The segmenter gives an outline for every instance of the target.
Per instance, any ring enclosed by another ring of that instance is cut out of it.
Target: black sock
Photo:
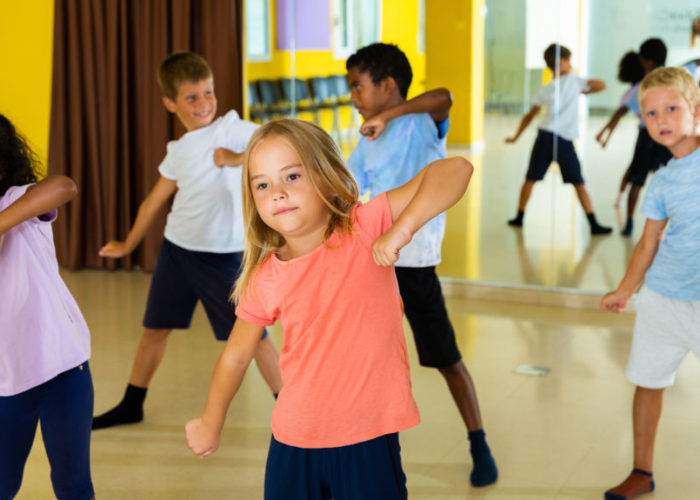
[[[518,212],[515,218],[508,220],[507,223],[512,226],[521,227],[523,222],[524,212],[523,210],[518,210]]]
[[[101,415],[93,418],[92,427],[93,430],[100,429],[123,424],[139,422],[143,420],[143,403],[145,399],[147,388],[143,388],[128,384],[126,391],[122,400],[116,407]]]
[[[600,225],[597,221],[593,212],[586,215],[589,222],[592,235],[607,234],[612,233],[612,228],[610,227]]]
[[[481,430],[469,432],[468,436],[470,443],[470,451],[474,465],[473,469],[470,476],[472,486],[485,486],[495,483],[498,477],[498,471],[489,447],[485,439],[485,433],[482,428]]]
[[[633,220],[630,218],[628,218],[626,224],[624,228],[621,232],[621,235],[626,236],[628,237],[632,235],[633,229]]]

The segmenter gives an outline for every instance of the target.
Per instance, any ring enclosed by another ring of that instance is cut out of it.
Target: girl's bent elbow
[[[74,181],[70,178],[65,176],[60,175],[53,178],[56,185],[55,188],[61,195],[61,197],[67,201],[71,200],[77,195],[78,191],[77,186]]]

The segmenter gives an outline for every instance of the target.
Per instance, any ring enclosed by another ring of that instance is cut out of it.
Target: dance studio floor
[[[631,336],[632,315],[608,315],[597,311],[447,299],[464,358],[476,382],[487,435],[501,471],[498,484],[478,490],[467,485],[470,463],[464,428],[439,373],[418,366],[411,337],[408,342],[415,396],[422,416],[422,424],[401,434],[403,464],[408,478],[409,499],[595,499],[629,472],[631,447],[630,410],[633,389],[625,380],[623,371]],[[230,408],[220,451],[203,461],[194,457],[185,446],[183,427],[186,420],[198,414],[203,407],[209,377],[222,345],[214,341],[202,310],[198,308],[191,331],[173,333],[165,359],[151,387],[146,404],[146,418],[144,423],[94,432],[92,443],[92,471],[98,499],[261,499],[266,452],[270,436],[269,421],[273,400],[255,367],[251,367],[240,392]],[[91,365],[96,392],[95,411],[106,410],[122,396],[140,332],[139,325],[149,278],[144,272],[64,272],[65,279],[83,310],[92,332],[93,350]],[[657,445],[656,492],[650,499],[697,499],[696,469],[700,448],[700,427],[696,424],[700,409],[700,362],[689,357],[681,368],[675,387],[668,391]],[[51,498],[48,463],[38,438],[27,465],[21,500]],[[518,375],[513,370],[522,363],[550,367],[546,376]],[[275,328],[271,336],[279,347],[282,333]]]
[[[468,485],[470,462],[465,430],[438,371],[418,367],[410,332],[408,338],[415,397],[422,415],[422,424],[400,434],[410,499],[600,499],[604,490],[622,480],[631,469],[631,406],[633,387],[625,380],[624,370],[631,338],[633,316],[607,314],[596,311],[447,298],[462,354],[476,382],[487,436],[500,469],[500,480],[493,486],[477,490]],[[256,369],[252,366],[230,410],[220,451],[203,461],[194,457],[185,446],[183,424],[202,410],[211,373],[222,345],[214,341],[203,311],[198,308],[191,331],[173,333],[165,359],[149,390],[144,423],[94,432],[92,444],[93,476],[98,499],[261,499],[265,459],[270,435],[269,420],[274,401]],[[501,283],[515,286],[566,287],[597,294],[614,287],[622,276],[634,242],[615,234],[591,239],[586,221],[570,186],[564,186],[555,167],[535,189],[523,229],[509,228],[504,221],[513,215],[535,133],[533,126],[511,147],[502,143],[517,127],[516,117],[487,116],[484,153],[450,147],[452,154],[465,154],[478,167],[466,198],[449,212],[442,276]],[[124,391],[138,339],[149,275],[139,272],[64,271],[65,278],[86,316],[93,338],[92,370],[96,393],[94,406],[98,414],[115,404]],[[668,390],[656,450],[657,491],[645,499],[698,499],[697,465],[700,454],[700,362],[690,356],[682,366],[674,388]],[[619,180],[628,163],[636,133],[634,120],[624,120],[604,151],[593,140],[604,119],[591,118],[578,144],[585,176],[600,222],[618,226],[618,213],[613,206]],[[28,463],[19,500],[52,498],[47,460],[38,438]],[[514,368],[526,364],[549,367],[549,373],[543,376],[516,374]],[[634,238],[640,236],[643,220],[638,215]],[[281,330],[271,332],[276,345],[281,346]]]

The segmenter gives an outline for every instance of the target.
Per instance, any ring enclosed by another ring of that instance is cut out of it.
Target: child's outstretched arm
[[[0,237],[11,228],[25,221],[49,212],[64,204],[74,198],[77,193],[77,188],[75,184],[70,178],[59,175],[51,175],[26,190],[25,194],[4,210],[0,212]]]
[[[452,97],[450,92],[444,88],[440,88],[425,92],[399,105],[384,111],[370,118],[364,122],[360,129],[361,134],[368,137],[369,142],[375,139],[382,133],[388,122],[400,116],[413,113],[429,113],[434,122],[439,123],[443,121],[448,117],[452,104]]]
[[[586,87],[581,93],[586,95],[595,93],[603,91],[606,87],[605,81],[597,79],[589,79],[586,83]]]
[[[138,210],[136,219],[125,240],[121,241],[113,240],[104,245],[99,251],[99,255],[103,257],[119,258],[131,253],[142,240],[147,230],[169,198],[174,194],[177,188],[176,181],[165,178],[161,176],[152,190],[140,205]]]
[[[512,137],[506,138],[505,143],[515,143],[522,133],[527,127],[539,112],[542,107],[538,105],[534,105],[527,114],[523,116],[516,132]]]
[[[399,250],[411,241],[413,234],[428,221],[455,204],[465,193],[473,171],[473,166],[461,156],[432,162],[407,183],[387,192],[392,215],[393,225],[372,244],[374,262],[382,266],[393,265],[399,257]]]
[[[214,150],[214,160],[215,164],[219,167],[229,166],[230,167],[238,167],[242,165],[243,161],[244,153],[237,153],[229,149],[221,147]]]
[[[239,388],[245,373],[254,355],[264,331],[265,327],[237,318],[224,350],[218,360],[211,381],[204,411],[200,417],[188,421],[185,427],[187,444],[191,451],[200,458],[204,458],[214,452],[219,447],[221,431],[223,427],[227,411],[230,403]]]
[[[659,243],[662,238],[668,219],[658,220],[647,219],[643,234],[641,238],[635,247],[627,272],[616,289],[606,294],[601,301],[600,308],[607,311],[621,312],[626,307],[629,300],[642,282],[647,270],[651,265],[658,250]]]
[[[601,144],[601,147],[605,148],[614,130],[622,117],[627,113],[628,109],[626,106],[620,106],[615,112],[610,119],[606,124],[600,131],[596,136],[596,140]]]

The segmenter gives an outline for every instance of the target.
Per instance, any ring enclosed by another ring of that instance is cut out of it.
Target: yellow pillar
[[[483,141],[484,62],[484,0],[443,0],[439,2],[426,1],[426,88],[446,87],[453,93],[453,106],[451,114],[451,125],[448,140],[451,144],[465,144],[474,145]]]

